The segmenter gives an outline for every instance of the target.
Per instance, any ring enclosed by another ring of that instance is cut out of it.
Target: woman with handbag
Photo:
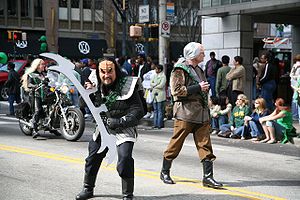
[[[166,77],[163,71],[163,66],[161,65],[156,65],[155,67],[155,71],[156,73],[152,80],[150,84],[152,89],[153,98],[154,118],[154,124],[153,128],[157,128],[160,129],[164,127],[164,106],[166,99]]]

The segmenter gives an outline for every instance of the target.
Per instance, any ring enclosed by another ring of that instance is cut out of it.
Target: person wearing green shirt
[[[270,115],[260,118],[259,120],[263,127],[266,137],[265,139],[260,141],[261,143],[265,143],[272,144],[277,143],[277,139],[283,137],[282,143],[286,143],[289,139],[288,137],[293,135],[295,131],[295,129],[293,125],[292,115],[289,107],[285,106],[285,101],[281,98],[277,98],[275,102],[275,106],[276,106],[275,110]]]
[[[236,139],[241,138],[242,133],[244,126],[244,118],[245,116],[249,116],[251,114],[251,110],[248,105],[248,100],[246,96],[247,95],[241,94],[237,97],[236,105],[231,112],[230,121],[228,124],[225,124],[221,125],[220,130],[220,132],[218,134],[219,137],[230,137]]]
[[[221,57],[222,62],[222,66],[217,72],[216,83],[215,92],[216,90],[216,95],[219,97],[225,95],[223,96],[227,96],[227,88],[228,82],[226,78],[226,74],[230,71],[231,68],[228,65],[230,60],[229,56],[225,55]]]

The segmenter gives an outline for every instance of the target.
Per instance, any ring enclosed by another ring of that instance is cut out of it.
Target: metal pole
[[[164,37],[162,37],[161,32],[162,20],[163,22],[166,18],[166,0],[159,0],[159,64],[160,64],[164,66],[166,64],[167,60],[167,39]]]
[[[126,32],[127,34],[126,25],[126,11],[124,8],[123,12],[122,23],[122,32],[123,30],[122,37],[122,56],[126,56]]]
[[[148,29],[149,22],[145,24],[146,26],[145,25],[144,30],[145,41],[144,50],[145,54],[147,57],[149,50],[149,45],[148,41],[149,35],[149,27]],[[148,0],[143,0],[143,4],[146,5],[148,4]],[[150,11],[149,14],[150,15]],[[149,17],[150,20],[150,16]]]

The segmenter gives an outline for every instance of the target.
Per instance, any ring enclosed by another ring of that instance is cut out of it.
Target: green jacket
[[[226,75],[230,70],[231,68],[228,66],[224,66],[220,68],[219,69],[217,73],[216,82],[215,90],[217,95],[222,91],[226,90],[227,86],[227,82]]]
[[[249,116],[251,115],[251,111],[249,107],[249,106],[246,105],[242,107],[238,106],[235,106],[232,111],[231,113],[230,120],[230,125],[234,126],[236,128],[240,127],[244,125],[244,118],[245,116]]]
[[[163,71],[158,74],[155,74],[153,78],[152,79],[150,84],[152,88],[153,88],[152,93],[154,100],[154,102],[162,102],[166,100],[166,90],[165,92],[166,84],[166,77]]]

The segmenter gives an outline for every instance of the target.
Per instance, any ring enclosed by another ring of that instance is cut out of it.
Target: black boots
[[[210,160],[207,159],[203,161],[203,186],[208,187],[217,188],[215,189],[220,188],[223,186],[223,185],[214,180],[213,175],[213,162]]]
[[[93,197],[94,190],[96,178],[96,176],[90,177],[86,175],[85,175],[84,179],[84,183],[82,191],[81,191],[78,195],[77,194],[75,199],[78,200],[85,200]]]
[[[123,200],[132,200],[133,198],[134,182],[134,178],[122,178],[122,188]]]
[[[175,184],[171,177],[170,176],[170,170],[172,162],[171,160],[166,160],[164,157],[163,162],[163,164],[162,169],[160,174],[160,178],[164,183],[169,184]]]

